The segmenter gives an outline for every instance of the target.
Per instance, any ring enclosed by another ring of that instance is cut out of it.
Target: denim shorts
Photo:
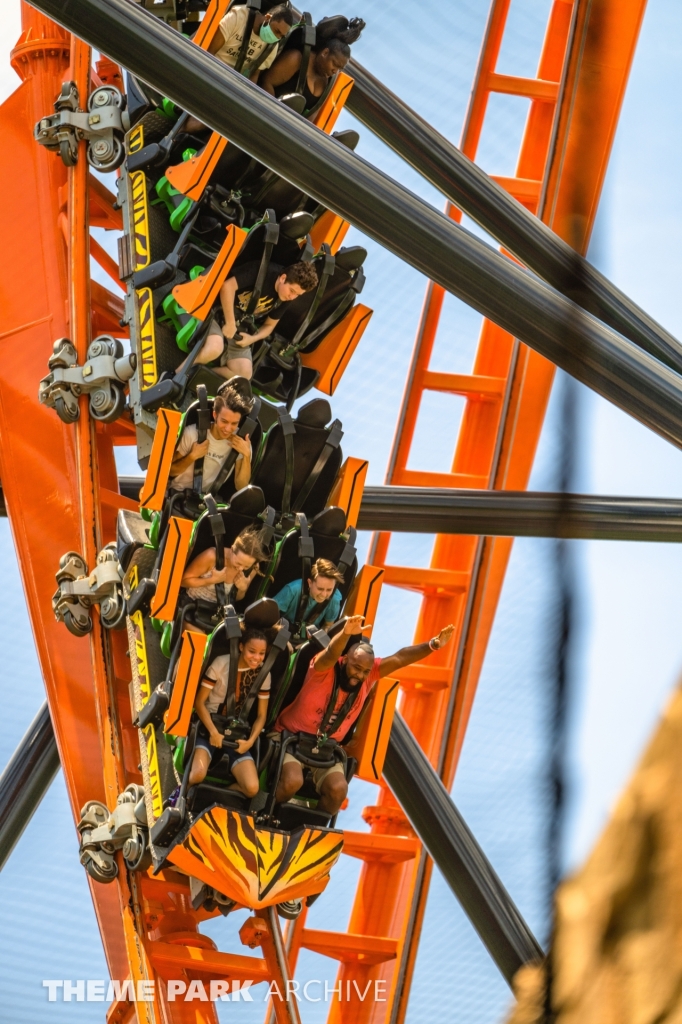
[[[211,760],[209,766],[209,770],[216,767],[223,760],[229,764],[230,771],[237,764],[246,760],[254,760],[250,751],[241,754],[234,748],[218,748],[211,745],[208,732],[202,722],[198,727],[195,748],[207,750],[211,756]]]

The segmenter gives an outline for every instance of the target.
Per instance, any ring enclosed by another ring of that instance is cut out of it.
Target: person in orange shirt
[[[361,633],[365,617],[357,615],[348,618],[343,629],[332,640],[328,647],[312,661],[298,696],[277,718],[274,729],[317,736],[322,744],[328,737],[341,743],[359,715],[377,679],[388,676],[442,648],[449,642],[454,631],[452,624],[446,626],[428,642],[404,648],[386,658],[376,658],[371,643],[359,641],[343,656],[343,650],[350,636]],[[342,764],[338,762],[331,767],[312,770],[314,783],[320,796],[318,808],[331,815],[337,814],[347,794],[348,787]],[[288,801],[304,785],[303,765],[294,755],[286,752],[276,794],[277,802]]]

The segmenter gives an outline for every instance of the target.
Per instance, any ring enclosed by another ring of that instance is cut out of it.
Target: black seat
[[[304,207],[314,209],[314,220],[318,219],[325,209],[308,197],[306,193],[272,171],[265,171],[257,182],[253,183],[251,194],[244,198],[244,203],[252,209],[256,215],[268,208],[273,209],[279,219]],[[351,129],[340,132],[334,132],[331,137],[347,148],[354,150],[359,140],[359,134]]]
[[[286,516],[300,510],[310,519],[324,508],[342,461],[340,442],[343,432],[339,420],[330,423],[333,414],[327,399],[316,398],[301,407],[294,421],[285,409],[279,411],[279,422],[273,426],[267,434],[263,454],[254,470],[252,478],[254,484],[262,487],[266,502]]]
[[[139,548],[149,544],[149,523],[143,519],[140,513],[125,509],[120,509],[117,516],[117,555],[123,572],[127,571],[131,559],[135,551]]]

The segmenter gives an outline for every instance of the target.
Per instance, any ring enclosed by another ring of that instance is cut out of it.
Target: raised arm
[[[454,626],[450,624],[440,631],[438,635],[425,643],[403,648],[394,654],[381,659],[378,675],[382,678],[391,675],[398,670],[423,659],[432,653],[446,645],[450,640],[454,631]]]
[[[323,672],[333,667],[341,656],[349,636],[360,634],[364,623],[364,616],[358,615],[348,617],[343,629],[331,641],[325,652],[319,656],[315,662],[315,666],[316,670]]]
[[[236,278],[233,276],[227,279],[223,284],[220,290],[220,300],[225,320],[223,331],[224,336],[228,338],[232,338],[237,330],[234,312],[234,305],[235,297],[237,293],[238,285]]]

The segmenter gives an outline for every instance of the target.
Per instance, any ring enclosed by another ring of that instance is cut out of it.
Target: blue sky
[[[652,730],[681,669],[682,549],[674,545],[574,542],[581,602],[571,720],[572,795],[565,853],[567,867],[576,866],[587,853]],[[540,936],[546,923],[541,880],[546,805],[545,778],[548,634],[552,602],[552,543],[525,539],[516,543],[453,795],[521,908]],[[605,186],[591,257],[615,282],[678,337],[682,336],[680,231],[682,224],[680,106],[682,102],[682,8],[678,0],[650,0]],[[0,1003],[9,1020],[101,1022],[104,1009],[94,1004],[46,1004],[41,978],[102,978],[105,968],[63,785],[58,779],[0,877],[4,927],[0,937]],[[355,50],[358,59],[454,141],[458,139],[485,22],[485,0],[423,1],[414,26],[397,0],[357,0],[347,14],[361,14],[369,24]],[[424,292],[422,276],[370,242],[364,302],[375,309],[375,316],[333,401],[334,413],[344,421],[344,452],[370,458],[370,481],[382,482]],[[446,1004],[453,1020],[489,1024],[500,1020],[509,997],[506,989],[441,879],[435,875],[407,1021],[422,1024]],[[682,454],[607,403],[581,388],[581,430],[578,487],[590,493],[677,496],[682,492]],[[42,700],[42,689],[7,522],[0,521],[0,561],[5,585],[0,596],[0,656],[5,666],[4,723],[0,741],[0,765],[5,763]],[[512,0],[510,23],[498,70],[512,74],[534,74],[550,0]],[[497,97],[481,142],[480,163],[491,173],[512,174],[527,105],[514,97]],[[456,400],[436,395],[420,419],[413,465],[435,470],[449,468],[461,406]],[[469,371],[481,317],[448,297],[435,355],[438,370]],[[383,596],[375,636],[380,654],[410,642],[418,601],[413,594],[387,589]],[[345,928],[358,865],[346,858],[335,873],[329,893],[316,906],[313,927]],[[359,151],[440,208],[443,200],[362,128]],[[19,33],[19,2],[6,0],[0,14],[0,99],[17,86],[6,56]],[[553,402],[531,485],[539,489],[553,487],[557,411]],[[407,564],[428,565],[430,538],[401,537],[393,552]],[[374,799],[370,786],[354,788],[346,824],[360,827],[360,810]],[[310,954],[300,964],[307,977],[332,977],[334,965]],[[236,920],[212,925],[212,933],[225,949],[236,941]],[[322,1008],[304,1007],[304,1024],[322,1024]],[[316,16],[332,10],[317,0],[309,5]],[[252,1019],[262,1019],[258,1003]]]

